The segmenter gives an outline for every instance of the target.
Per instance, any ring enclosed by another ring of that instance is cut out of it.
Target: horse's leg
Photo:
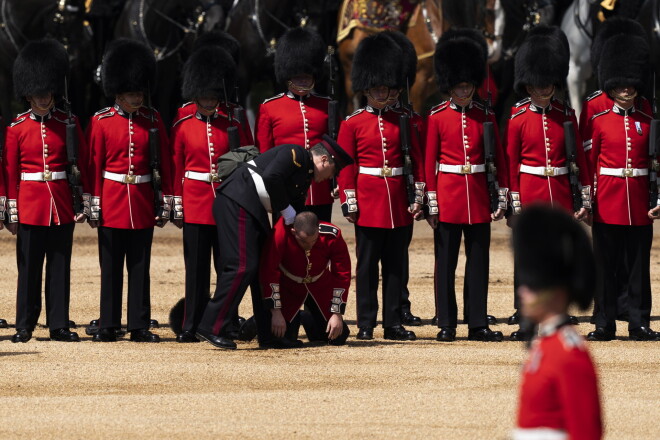
[[[351,74],[353,58],[358,42],[354,39],[357,33],[355,30],[352,34],[352,38],[347,38],[340,42],[338,47],[339,57],[344,78],[344,88],[346,95],[346,114],[349,115],[358,107],[354,101],[354,94],[352,90]]]
[[[433,57],[430,56],[418,61],[416,79],[415,83],[410,91],[410,99],[413,105],[413,109],[417,112],[421,114],[425,111],[425,103],[428,97],[436,92],[437,86],[435,80],[433,61]]]

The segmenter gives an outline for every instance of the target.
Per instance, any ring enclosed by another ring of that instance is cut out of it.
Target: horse
[[[453,27],[463,27],[476,28],[484,34],[489,46],[489,62],[495,62],[502,54],[501,35],[505,20],[499,0],[468,0],[462,1],[418,0],[414,9],[398,28],[413,42],[418,58],[416,80],[410,91],[409,96],[415,111],[422,112],[427,98],[435,92],[437,88],[434,79],[433,56],[436,44],[442,33]],[[360,106],[360,96],[353,93],[350,77],[353,57],[360,42],[369,35],[393,27],[365,27],[360,24],[353,24],[347,27],[345,22],[339,37],[339,56],[344,75],[344,91],[348,98],[347,113]],[[340,19],[354,3],[350,0],[345,0]]]
[[[90,43],[89,32],[84,19],[84,0],[0,0],[0,61],[0,102],[0,110],[5,121],[12,121],[13,109],[22,109],[25,103],[12,102],[13,91],[12,70],[13,62],[23,46],[29,41],[46,37],[54,38],[64,45],[69,55],[71,67],[71,73],[68,81],[71,85],[71,100],[75,111],[83,110],[85,101],[84,88],[79,86],[84,82],[84,72],[89,66],[86,62]]]

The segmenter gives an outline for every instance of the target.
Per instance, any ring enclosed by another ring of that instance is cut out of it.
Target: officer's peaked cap
[[[22,98],[28,96],[42,95],[52,93],[57,97],[64,94],[65,81],[69,71],[69,62],[68,55],[64,47],[54,39],[47,38],[28,42],[19,53],[13,65],[13,75],[14,91],[17,98]]]
[[[337,173],[345,167],[354,163],[354,161],[350,155],[333,139],[328,134],[323,134],[320,144],[324,146],[334,161],[336,170]]]
[[[233,59],[227,51],[218,46],[211,45],[201,47],[194,51],[183,66],[182,81],[182,98],[189,100],[205,97],[212,97],[221,99],[232,94],[235,83],[236,77],[236,67]]]
[[[274,62],[276,79],[280,83],[284,84],[293,77],[300,74],[308,74],[318,79],[321,75],[326,51],[324,42],[320,35],[316,32],[305,28],[297,27],[289,30],[281,37],[277,45]]]
[[[403,72],[404,77],[401,82],[404,86],[412,87],[416,79],[417,65],[417,55],[413,44],[401,31],[383,31],[382,33],[392,39],[400,48],[403,52],[403,63],[404,67]]]
[[[227,51],[232,57],[236,65],[238,65],[240,58],[240,52],[241,46],[237,39],[228,33],[220,30],[214,30],[202,34],[197,37],[193,45],[193,51],[209,45],[213,46],[217,46]]]
[[[104,93],[109,97],[113,97],[118,94],[129,92],[147,92],[149,88],[153,91],[155,87],[156,75],[156,61],[153,52],[145,44],[132,40],[121,38],[110,43],[103,57],[101,76]]]
[[[512,233],[515,264],[517,268],[520,286],[525,286],[537,292],[564,289],[568,292],[570,302],[577,304],[582,309],[586,309],[592,301],[597,281],[595,259],[589,238],[582,226],[567,213],[558,209],[542,206],[527,207],[520,216]]]
[[[633,19],[617,16],[615,16],[603,22],[594,37],[591,49],[591,60],[594,71],[596,71],[600,62],[602,52],[605,42],[610,38],[614,36],[623,34],[633,36],[637,36],[646,40],[647,36],[641,24]]]
[[[528,94],[525,86],[542,87],[552,85],[559,89],[564,88],[569,69],[570,52],[568,42],[564,33],[558,27],[541,25],[533,29],[528,35],[516,54],[514,62],[514,88],[517,93],[524,96]]]
[[[441,92],[447,93],[458,84],[464,82],[470,83],[477,87],[481,86],[486,75],[487,46],[481,41],[483,38],[465,29],[452,29],[443,33],[436,46],[434,57],[434,65],[439,88]]]
[[[364,38],[358,45],[354,56],[351,74],[352,88],[354,92],[360,92],[374,87],[385,86],[392,88],[405,88],[405,68],[402,63],[403,57],[403,52],[400,46],[391,38],[382,32]]]
[[[650,73],[649,65],[650,57],[649,47],[645,39],[634,35],[619,34],[609,38],[604,44],[598,68],[598,80],[600,88],[606,92],[621,86],[633,86],[640,92],[645,89]]]

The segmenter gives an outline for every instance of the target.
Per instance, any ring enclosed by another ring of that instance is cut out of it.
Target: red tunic
[[[235,110],[237,107],[234,103],[229,103],[229,107],[224,103],[221,102],[216,109],[219,114],[227,117],[231,116],[234,119],[232,124],[239,127],[240,144],[241,146],[254,145],[254,141],[251,129],[249,125],[249,122],[246,117],[244,126],[235,119]],[[177,109],[177,113],[174,119],[173,130],[177,123],[177,122],[190,115],[194,115],[197,111],[197,105],[193,102],[187,102]],[[174,136],[173,131],[170,135]]]
[[[289,92],[280,94],[266,100],[261,104],[257,118],[255,135],[256,145],[260,151],[264,152],[278,145],[287,144],[294,144],[302,146],[308,149],[322,140],[322,135],[328,133],[328,105],[330,98],[311,93],[301,98]],[[308,192],[306,205],[324,205],[333,203],[331,183],[329,180],[318,183],[313,181]]]
[[[151,182],[131,184],[114,181],[103,177],[104,171],[125,175],[145,176],[151,174],[148,134],[151,127],[151,111],[144,107],[133,113],[127,114],[116,105],[100,111],[91,119],[87,132],[89,147],[93,158],[91,167],[92,197],[100,197],[101,215],[101,226],[123,229],[142,229],[154,227],[155,223],[154,195]],[[172,194],[172,158],[165,129],[159,114],[154,111],[155,127],[159,129],[162,193],[170,198]]]
[[[260,265],[260,277],[264,299],[269,300],[274,308],[281,308],[284,318],[290,323],[310,295],[325,317],[328,321],[333,313],[344,313],[351,279],[351,264],[348,249],[339,228],[329,223],[320,222],[318,239],[310,251],[306,252],[298,245],[291,227],[285,225],[281,218],[275,225],[272,233],[265,246]],[[309,277],[307,284],[292,280],[286,273],[301,279]]]
[[[65,172],[68,161],[66,151],[66,136],[67,114],[55,108],[42,118],[30,112],[19,115],[7,129],[4,164],[7,196],[9,201],[16,201],[18,213],[17,222],[30,225],[45,226],[71,223],[75,221],[72,196],[67,179],[44,181],[22,180],[22,173],[46,173]],[[80,151],[86,151],[85,142],[76,118]]]
[[[448,100],[433,108],[427,121],[425,155],[425,169],[427,189],[428,193],[437,195],[440,222],[459,224],[469,224],[486,223],[491,221],[491,212],[486,173],[458,174],[440,171],[436,171],[439,164],[452,166],[483,165],[485,161],[483,145],[483,123],[489,121],[495,124],[495,158],[499,188],[507,188],[507,171],[506,162],[497,131],[497,126],[494,115],[486,114],[482,105],[473,101],[467,108],[461,108]]]
[[[573,122],[576,139],[576,162],[580,170],[579,179],[582,186],[591,186],[590,174],[578,130],[577,122],[573,112],[566,116],[562,104],[553,101],[547,109],[533,105],[528,97],[512,108],[512,114],[507,131],[507,150],[510,192],[519,192],[522,208],[532,203],[539,202],[548,203],[553,206],[560,206],[573,213],[573,202],[568,174],[553,176],[541,176],[520,171],[521,165],[536,167],[567,167],[563,123],[568,120]]]
[[[649,209],[649,185],[648,174],[635,177],[627,177],[604,175],[603,168],[623,170],[629,168],[631,172],[648,170],[648,140],[651,117],[640,110],[631,109],[626,112],[615,105],[592,118],[592,150],[591,154],[592,166],[596,174],[594,202],[594,221],[613,225],[647,225],[652,223],[647,214]]]
[[[403,175],[384,177],[360,173],[361,167],[382,169],[386,167],[394,169],[404,167],[404,157],[400,144],[400,129],[399,120],[402,113],[399,109],[386,108],[381,111],[368,106],[356,111],[341,124],[337,142],[356,162],[347,167],[339,174],[338,181],[341,203],[355,208],[349,208],[348,212],[358,212],[357,225],[365,227],[374,227],[391,229],[412,224],[414,217],[408,212],[409,204],[405,179]],[[413,164],[413,175],[416,186],[420,185],[423,192],[423,169],[421,148],[417,136],[413,134],[411,138],[411,157]],[[411,133],[413,127],[414,119],[411,123]]]
[[[597,376],[594,367],[583,338],[569,324],[558,328],[553,328],[541,331],[541,335],[534,341],[523,370],[516,430],[513,439],[540,438],[531,436],[537,429],[556,430],[556,434],[565,433],[566,440],[596,440],[602,437],[602,426]]]

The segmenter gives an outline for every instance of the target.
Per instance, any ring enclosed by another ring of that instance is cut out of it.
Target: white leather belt
[[[557,176],[564,175],[568,174],[568,167],[553,167],[533,166],[529,166],[521,163],[520,168],[520,172],[523,173],[535,175],[540,176],[552,177]]]
[[[612,176],[617,177],[633,177],[648,176],[648,168],[610,168],[600,167],[600,175]]]
[[[481,173],[485,172],[485,164],[471,165],[452,165],[437,163],[436,161],[436,175],[440,170],[440,172],[457,174],[466,174]]]
[[[121,183],[130,184],[140,184],[149,182],[152,180],[152,176],[150,174],[144,175],[135,175],[119,174],[103,170],[103,178]]]
[[[192,171],[185,171],[184,176],[189,179],[194,180],[206,182],[219,182],[221,181],[218,177],[217,173],[204,173]]]
[[[565,431],[548,428],[518,428],[513,430],[512,435],[513,440],[567,440],[568,436]]]
[[[379,168],[375,167],[365,167],[359,166],[359,174],[364,174],[382,177],[391,177],[396,176],[403,175],[403,167],[398,167],[394,168],[386,167]]]
[[[59,180],[66,179],[66,171],[58,171],[54,172],[48,171],[44,171],[46,172],[21,173],[21,181],[46,181]]]
[[[325,269],[320,273],[314,276],[301,277],[294,275],[289,272],[281,265],[279,265],[279,268],[284,275],[288,278],[297,283],[302,284],[307,284],[316,282],[324,273]]]
[[[262,178],[260,174],[256,172],[252,169],[248,167],[248,169],[252,178],[260,200],[263,206],[267,212],[272,212],[270,197],[266,190],[265,185]],[[255,167],[256,167],[256,163],[252,160],[246,163]]]

